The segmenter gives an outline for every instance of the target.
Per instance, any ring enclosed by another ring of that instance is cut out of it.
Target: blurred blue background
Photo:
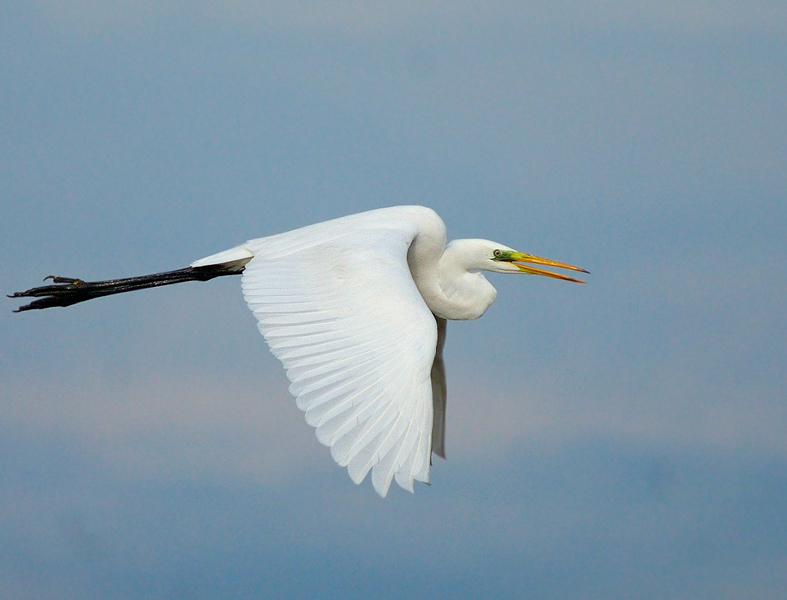
[[[357,488],[318,442],[288,394],[286,377],[261,340],[235,278],[140,292],[61,309],[15,315],[10,299],[0,316],[0,597],[5,599],[430,598],[691,599],[782,598],[787,585],[787,247],[787,8],[778,1],[603,2],[323,1],[40,0],[0,3],[0,275],[5,294],[34,287],[49,273],[94,280],[174,269],[240,242],[349,213],[394,204],[426,204],[440,212],[452,237],[483,237],[591,270],[587,287],[538,278],[494,277],[499,298],[480,322],[450,323],[446,355],[449,383],[447,460],[435,462],[431,486],[378,498],[368,481]]]

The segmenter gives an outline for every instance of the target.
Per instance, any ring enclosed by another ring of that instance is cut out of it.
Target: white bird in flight
[[[458,239],[447,245],[445,224],[433,210],[418,206],[399,206],[369,211],[246,242],[236,247],[196,261],[185,269],[131,278],[97,282],[51,276],[52,284],[13,294],[11,298],[30,297],[39,298],[16,311],[71,305],[100,296],[194,280],[204,281],[226,275],[242,275],[242,292],[272,353],[281,361],[291,382],[289,389],[321,443],[330,447],[333,458],[359,485],[370,471],[374,489],[384,498],[393,480],[412,493],[414,481],[429,483],[432,452],[444,458],[446,390],[442,353],[447,319],[464,320],[480,318],[496,298],[496,290],[479,271],[541,275],[581,283],[585,282],[522,263],[542,265],[585,272],[582,268],[515,251],[504,245],[481,239]]]

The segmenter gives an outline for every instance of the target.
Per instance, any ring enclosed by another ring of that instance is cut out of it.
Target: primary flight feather
[[[242,274],[242,292],[272,353],[281,361],[291,382],[290,390],[321,443],[330,447],[334,461],[346,468],[353,482],[361,483],[370,471],[374,489],[384,498],[393,480],[411,492],[415,481],[428,483],[432,452],[444,457],[446,385],[441,354],[447,319],[465,320],[479,318],[496,298],[496,290],[479,271],[534,274],[582,283],[576,279],[529,265],[537,264],[586,272],[578,267],[518,252],[495,242],[477,239],[453,241],[446,246],[446,226],[433,210],[417,206],[400,206],[369,211],[254,240],[200,260],[181,270],[117,280],[89,283],[76,278],[50,277],[54,283],[10,296],[38,298],[18,311],[69,305],[106,295],[188,281]]]

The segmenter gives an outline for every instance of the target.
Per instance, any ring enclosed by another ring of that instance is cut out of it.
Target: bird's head
[[[584,283],[584,281],[540,268],[528,265],[543,265],[585,273],[589,273],[586,270],[572,265],[516,251],[508,247],[498,243],[486,240],[455,240],[451,245],[460,245],[454,251],[459,251],[464,256],[465,260],[473,264],[470,268],[502,273],[512,273],[540,275],[573,282]]]

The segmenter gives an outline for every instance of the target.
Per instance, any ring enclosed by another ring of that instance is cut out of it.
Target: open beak
[[[585,273],[590,273],[584,269],[565,263],[563,263],[540,257],[523,253],[515,252],[510,255],[510,262],[518,267],[521,272],[525,273],[550,277],[562,280],[580,283],[587,283],[584,281],[542,269],[525,265],[520,263],[538,264]]]

